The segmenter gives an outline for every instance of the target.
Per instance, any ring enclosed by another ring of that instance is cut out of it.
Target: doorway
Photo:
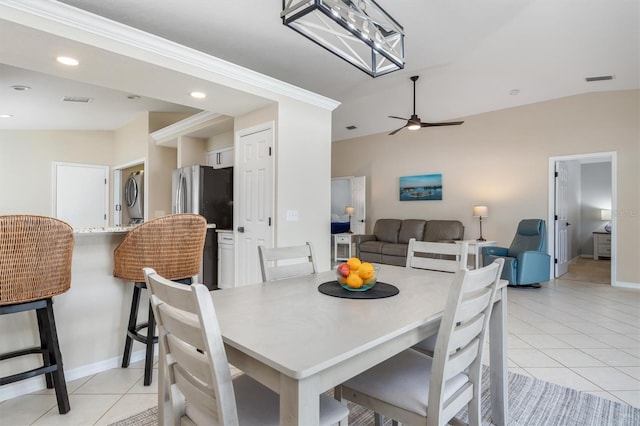
[[[555,157],[549,158],[548,223],[549,250],[554,259],[551,269],[551,276],[556,278],[566,274],[568,264],[580,264],[588,261],[595,264],[594,260],[597,255],[597,247],[598,234],[606,234],[610,243],[610,253],[609,272],[611,286],[616,284],[616,233],[615,214],[611,215],[611,221],[602,219],[606,211],[615,212],[617,203],[616,185],[617,165],[615,152],[604,152],[602,153],[580,154]],[[607,233],[604,227],[610,225],[611,232]],[[597,266],[602,269],[603,264]]]

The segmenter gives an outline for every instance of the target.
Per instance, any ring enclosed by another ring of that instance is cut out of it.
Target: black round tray
[[[336,280],[320,284],[318,287],[318,291],[324,294],[336,297],[354,299],[376,299],[389,297],[397,295],[399,293],[399,289],[393,285],[378,281],[374,287],[366,291],[350,291],[343,288]]]

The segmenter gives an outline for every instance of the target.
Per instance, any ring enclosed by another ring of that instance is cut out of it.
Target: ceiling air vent
[[[93,99],[94,98],[87,97],[67,96],[66,96],[62,98],[62,101],[67,102],[86,103],[90,103]]]
[[[602,81],[609,80],[613,80],[614,76],[612,75],[606,75],[602,76],[599,76],[587,77],[584,79],[588,82]]]

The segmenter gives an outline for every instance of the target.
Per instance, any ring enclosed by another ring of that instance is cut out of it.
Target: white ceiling
[[[125,2],[121,0],[63,0],[68,4],[165,38],[342,102],[333,114],[333,139],[337,140],[395,129],[404,123],[386,117],[392,115],[408,117],[412,111],[412,90],[409,76],[420,75],[417,87],[417,112],[424,121],[443,121],[494,110],[593,91],[636,89],[640,87],[640,2],[629,0],[516,0],[381,0],[377,2],[405,28],[406,68],[374,79],[282,25],[279,15],[282,5],[281,0],[141,0]],[[100,105],[115,102],[113,112],[124,114],[123,106],[133,104],[122,92],[100,100]],[[2,67],[0,71],[1,107],[5,106],[5,95],[8,85],[29,83],[9,83],[4,71],[14,69]],[[592,83],[585,82],[585,76],[614,75],[614,80]],[[164,104],[149,104],[149,108],[172,108]],[[37,96],[36,90],[18,95]],[[346,131],[348,124],[357,126],[356,130]],[[516,97],[509,93],[514,89],[520,90]],[[152,101],[143,98],[139,103]]]

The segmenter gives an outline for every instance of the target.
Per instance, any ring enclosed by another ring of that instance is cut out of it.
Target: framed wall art
[[[404,201],[442,200],[442,174],[425,174],[427,175],[406,176],[400,177],[399,184],[399,200]]]

